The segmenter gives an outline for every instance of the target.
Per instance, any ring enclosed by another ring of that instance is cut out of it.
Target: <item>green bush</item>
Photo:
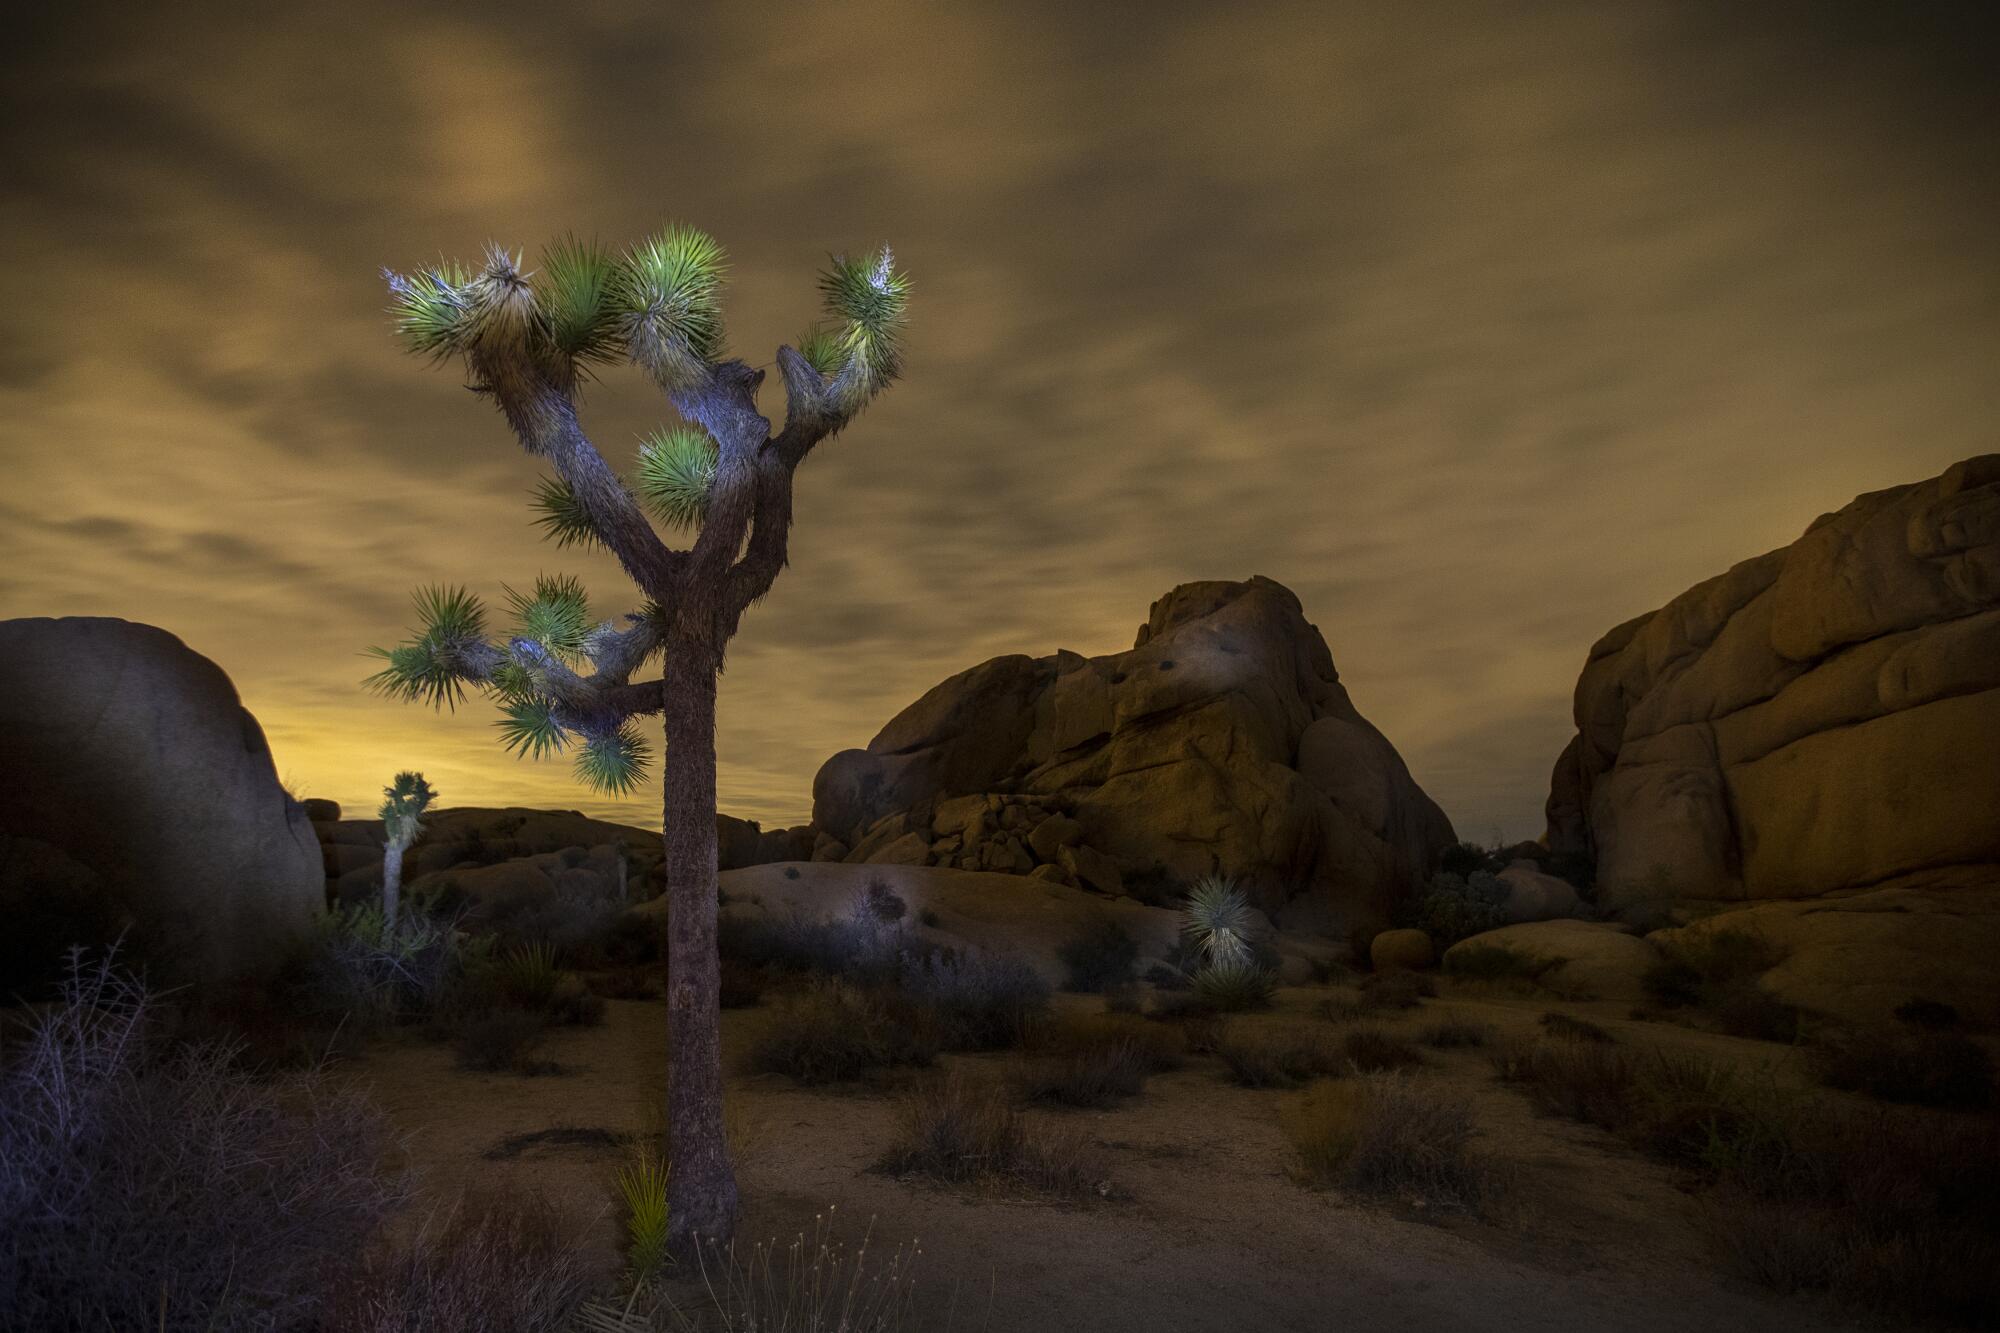
[[[1431,878],[1415,902],[1406,923],[1424,931],[1442,948],[1505,924],[1504,908],[1510,893],[1507,885],[1487,869],[1477,867],[1465,872],[1442,870]]]

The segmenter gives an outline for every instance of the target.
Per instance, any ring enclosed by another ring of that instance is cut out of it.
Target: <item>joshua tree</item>
[[[436,793],[418,772],[404,771],[397,775],[393,784],[384,789],[385,799],[377,814],[384,822],[385,836],[382,908],[385,931],[393,931],[397,921],[403,855],[422,830],[422,814],[436,798]]]
[[[493,401],[527,452],[554,468],[534,496],[541,527],[558,545],[599,544],[616,558],[644,600],[623,622],[593,623],[582,588],[572,578],[538,578],[531,595],[508,591],[516,625],[510,636],[489,640],[483,606],[462,588],[428,588],[416,598],[423,623],[415,637],[392,651],[371,684],[398,697],[452,705],[470,683],[498,698],[507,748],[533,758],[574,746],[577,777],[601,791],[624,792],[641,780],[649,757],[631,719],[662,713],[665,733],[663,828],[668,894],[670,1208],[674,1244],[731,1231],[738,1195],[723,1136],[718,1015],[715,705],[718,673],[743,611],[766,593],[786,564],[795,472],[816,445],[839,431],[900,372],[907,285],[888,249],[862,260],[836,257],[819,282],[832,328],[815,327],[775,355],[787,392],[786,424],[775,436],[755,401],[764,372],[722,355],[722,249],[704,233],[673,226],[617,256],[567,238],[547,248],[535,273],[496,247],[476,271],[447,264],[406,277],[386,272],[399,332],[411,352],[464,362],[473,391]],[[630,481],[620,478],[586,437],[577,417],[578,392],[593,366],[630,361],[655,381],[684,422],[643,442]],[[686,549],[669,548],[649,520],[693,534]],[[664,663],[659,679],[633,679],[657,653]]]

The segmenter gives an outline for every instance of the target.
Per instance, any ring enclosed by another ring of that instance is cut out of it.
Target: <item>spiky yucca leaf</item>
[[[574,663],[581,658],[593,627],[587,597],[580,580],[568,575],[537,576],[532,597],[503,585],[521,634],[542,644],[564,661]]]
[[[723,248],[704,232],[674,224],[630,249],[625,256],[614,291],[619,329],[631,358],[669,390],[690,389],[705,377],[709,362],[723,352],[722,321],[719,294],[726,267]]]
[[[625,795],[645,780],[650,748],[639,734],[636,726],[628,722],[615,732],[591,735],[577,753],[573,768],[576,778],[595,791],[610,795]]]
[[[520,258],[495,245],[489,246],[484,264],[462,290],[471,329],[468,345],[492,348],[532,346],[542,338],[544,327],[534,288],[520,266]]]
[[[641,443],[636,488],[641,501],[661,521],[678,528],[691,528],[703,517],[717,466],[717,446],[707,434],[696,428],[683,426],[656,432]]]
[[[556,351],[578,362],[610,361],[622,350],[612,292],[619,278],[619,261],[595,240],[584,242],[567,235],[545,246],[539,279],[540,307],[550,342]]]
[[[615,1179],[624,1206],[628,1242],[627,1255],[633,1276],[642,1280],[653,1275],[668,1258],[668,1165],[653,1152],[645,1152],[619,1169]]]
[[[820,285],[828,314],[845,325],[836,333],[843,364],[837,380],[843,410],[854,411],[902,372],[902,335],[906,324],[908,277],[894,270],[892,250],[885,245],[877,256],[860,260],[834,255],[830,269],[821,276]]]
[[[538,483],[531,504],[539,512],[535,522],[560,549],[574,545],[588,547],[600,544],[600,538],[583,505],[567,482],[559,477],[545,477]]]
[[[391,844],[407,848],[421,830],[423,813],[436,798],[437,793],[418,772],[404,771],[397,774],[393,784],[383,789],[385,798],[378,811],[378,817],[384,821],[386,835]]]
[[[532,673],[519,663],[509,659],[497,666],[486,683],[498,698],[505,702],[515,702],[537,697],[539,687]]]
[[[1211,875],[1202,878],[1191,891],[1183,911],[1183,931],[1204,954],[1211,964],[1247,963],[1250,958],[1251,907],[1246,896],[1232,881],[1222,877]]]
[[[814,323],[797,340],[797,349],[807,362],[823,377],[837,372],[844,361],[845,351],[841,334]]]
[[[385,268],[381,273],[392,294],[391,314],[395,317],[395,330],[410,352],[439,358],[468,347],[472,328],[465,291],[474,275],[456,263],[441,261],[438,266],[406,277]]]
[[[417,637],[393,649],[371,648],[369,654],[383,659],[388,665],[362,682],[368,689],[407,701],[425,701],[435,708],[454,708],[465,695],[459,654],[465,649],[484,640],[485,616],[482,604],[464,588],[435,585],[419,589],[413,598],[422,626]]]
[[[503,717],[493,724],[501,731],[504,749],[523,758],[538,760],[562,751],[568,745],[569,735],[555,719],[551,700],[537,696],[512,699],[502,705]]]

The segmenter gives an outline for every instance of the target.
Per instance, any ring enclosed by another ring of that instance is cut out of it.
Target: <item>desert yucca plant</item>
[[[642,1281],[656,1274],[668,1258],[670,1210],[668,1196],[669,1166],[656,1154],[647,1150],[620,1168],[616,1177],[616,1185],[623,1208],[627,1241],[627,1260],[632,1275]]]
[[[909,283],[887,246],[858,260],[836,255],[819,283],[826,321],[775,354],[787,397],[784,427],[774,433],[757,400],[765,372],[725,353],[722,289],[729,268],[721,245],[694,227],[671,225],[620,252],[565,236],[547,248],[530,272],[518,253],[493,245],[475,269],[444,262],[409,275],[386,273],[396,334],[417,355],[462,362],[471,388],[492,402],[527,453],[552,468],[533,496],[537,524],[559,546],[583,545],[608,552],[636,587],[636,609],[599,623],[575,580],[540,578],[531,594],[512,594],[513,631],[490,635],[483,605],[464,588],[434,588],[418,595],[418,631],[395,648],[373,650],[383,665],[367,684],[391,697],[448,707],[475,686],[497,702],[502,742],[523,759],[568,754],[578,780],[594,790],[622,796],[644,781],[653,756],[636,720],[658,714],[665,724],[663,838],[671,914],[669,1024],[673,1058],[668,1089],[676,1240],[728,1235],[738,1200],[722,1127],[716,928],[715,731],[718,673],[741,618],[787,567],[796,470],[817,446],[839,434],[901,372]],[[578,389],[596,368],[623,361],[637,367],[663,394],[680,420],[642,441],[634,470],[623,476],[590,440],[579,418]]]
[[[1246,957],[1206,965],[1195,974],[1192,983],[1194,994],[1209,1009],[1220,1012],[1236,1012],[1269,1006],[1276,984],[1276,977],[1271,971]]]
[[[1251,956],[1252,909],[1244,892],[1231,879],[1210,875],[1199,880],[1191,891],[1183,908],[1183,931],[1206,964],[1211,966],[1249,960]]]
[[[519,946],[498,962],[498,977],[501,989],[509,1000],[525,1008],[541,1010],[549,1007],[561,982],[562,974],[555,949],[545,941],[535,941]]]
[[[398,915],[401,873],[404,854],[422,830],[422,816],[437,795],[419,772],[405,771],[398,774],[391,786],[384,788],[385,799],[378,811],[385,831],[382,914],[388,932],[393,933]]]

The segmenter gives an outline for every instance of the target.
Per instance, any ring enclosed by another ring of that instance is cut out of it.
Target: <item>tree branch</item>
[[[780,346],[776,356],[787,388],[788,408],[785,429],[761,450],[756,465],[757,483],[753,526],[745,555],[730,569],[723,607],[724,637],[733,634],[744,609],[767,593],[788,561],[788,538],[793,516],[793,489],[796,470],[819,442],[838,431],[846,421],[822,376],[792,346]]]
[[[677,587],[684,605],[675,610],[697,615],[713,611],[716,599],[712,591],[741,548],[755,508],[757,492],[756,460],[770,440],[770,422],[757,411],[755,397],[765,375],[737,359],[716,365],[706,381],[692,390],[669,394],[681,415],[702,426],[718,444],[717,468],[699,534]]]
[[[535,364],[531,352],[515,346],[495,350],[481,345],[469,358],[476,380],[473,388],[494,398],[526,451],[549,458],[588,516],[599,537],[642,591],[666,604],[687,557],[667,547],[581,427],[570,392]]]

